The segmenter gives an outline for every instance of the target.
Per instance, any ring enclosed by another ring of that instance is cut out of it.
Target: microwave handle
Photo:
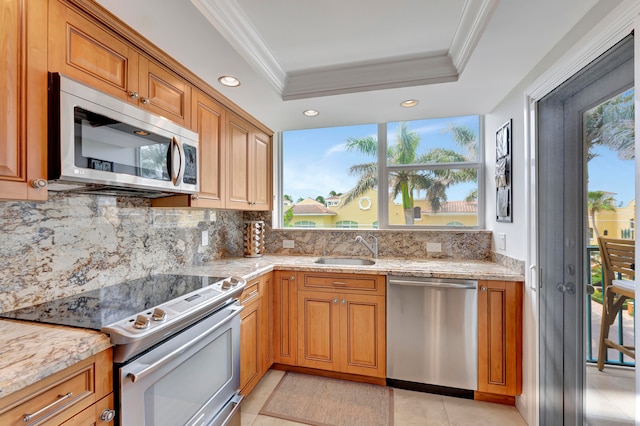
[[[171,140],[169,151],[170,155],[168,163],[170,178],[175,187],[179,185],[181,175],[183,167],[182,162],[182,149],[180,143],[174,135]],[[174,165],[176,160],[178,163],[177,173]],[[177,156],[174,154],[177,149]]]

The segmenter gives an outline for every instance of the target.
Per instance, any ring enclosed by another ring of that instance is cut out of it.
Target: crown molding
[[[473,1],[467,0],[464,7],[460,21],[453,38],[449,51],[453,64],[460,75],[475,48],[488,24],[492,15],[497,7],[499,0],[491,0]]]
[[[291,100],[359,92],[456,81],[458,77],[458,73],[447,53],[437,55],[421,57],[389,59],[384,61],[367,62],[345,66],[316,69],[290,73],[286,86],[282,94],[283,100]]]
[[[466,1],[460,20],[448,52],[427,52],[423,55],[409,58],[385,58],[364,63],[348,63],[325,68],[314,68],[287,73],[276,59],[236,0],[227,0],[223,2],[212,0],[190,0],[205,17],[253,68],[263,74],[284,100],[290,100],[375,90],[414,86],[456,81],[480,39],[497,5],[499,0]]]
[[[270,84],[280,93],[285,89],[287,74],[266,45],[255,28],[238,3],[234,0],[227,0],[223,2],[219,2],[212,0],[190,0],[194,5],[205,17],[237,51],[241,56],[266,77]]]

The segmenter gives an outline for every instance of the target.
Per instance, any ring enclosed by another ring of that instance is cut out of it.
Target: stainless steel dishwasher
[[[473,390],[477,390],[477,280],[424,278],[397,276],[387,276],[387,383],[394,387],[431,392],[462,397],[473,397]]]

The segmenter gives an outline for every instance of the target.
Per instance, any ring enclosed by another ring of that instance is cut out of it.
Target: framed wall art
[[[512,176],[512,147],[511,128],[512,120],[510,119],[499,128],[496,132],[496,167],[495,171],[496,193],[496,222],[512,222],[512,188],[511,184]]]

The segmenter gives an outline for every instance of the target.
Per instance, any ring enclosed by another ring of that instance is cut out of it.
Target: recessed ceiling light
[[[236,87],[240,85],[240,81],[236,78],[232,76],[222,76],[218,78],[218,81],[222,84],[229,87]]]
[[[314,117],[319,115],[319,111],[311,109],[308,109],[303,112],[304,115],[310,117]]]
[[[409,108],[414,107],[419,103],[419,101],[414,99],[409,99],[409,100],[402,101],[400,105],[405,108]]]

